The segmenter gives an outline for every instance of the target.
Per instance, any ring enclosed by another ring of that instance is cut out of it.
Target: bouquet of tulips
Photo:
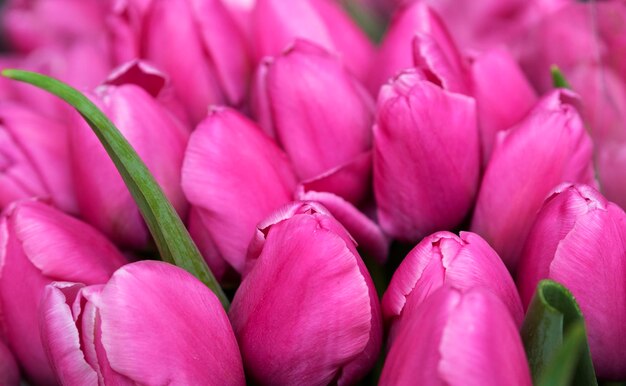
[[[0,56],[0,285],[0,385],[146,385],[540,385],[623,385],[626,380],[626,149],[626,3],[622,0],[133,0],[5,0],[0,17],[4,44]]]

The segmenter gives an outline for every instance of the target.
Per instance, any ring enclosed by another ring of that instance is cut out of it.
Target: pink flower
[[[500,135],[482,181],[472,223],[471,229],[486,239],[499,254],[509,268],[514,271],[529,230],[542,203],[551,190],[564,181],[587,182],[592,183],[593,179],[591,141],[575,108],[572,104],[577,102],[576,95],[564,90],[556,90],[543,98],[525,119],[515,126]]]
[[[377,295],[368,273],[355,248],[354,243],[344,229],[334,218],[310,205],[288,207],[270,216],[251,245],[251,268],[245,277],[234,298],[229,315],[240,346],[247,371],[252,380],[261,384],[290,384],[323,385],[333,382],[341,385],[354,383],[370,370],[379,353],[382,336],[382,325]]]
[[[191,234],[199,244],[206,260],[218,276],[222,276],[230,267],[241,274],[245,266],[247,249],[256,229],[256,224],[272,212],[292,199],[296,183],[291,166],[286,156],[260,128],[237,112],[227,108],[215,108],[198,127],[191,136],[185,157],[182,174],[182,186],[186,196],[192,206],[192,217],[189,225]]]
[[[374,105],[372,99],[358,82],[346,69],[337,58],[316,45],[303,40],[298,40],[281,55],[264,62],[258,72],[256,101],[257,113],[264,128],[283,148],[291,160],[297,175],[301,181],[310,182],[317,180],[318,190],[323,183],[322,190],[340,194],[359,203],[368,194],[371,163],[361,162],[371,148],[372,139],[371,128],[374,112]],[[344,173],[355,176],[355,183],[347,193],[344,184],[332,180],[331,176]]]
[[[187,205],[180,184],[182,163],[189,132],[156,98],[166,82],[157,74],[140,78],[140,83],[135,83],[132,78],[110,78],[107,84],[96,89],[91,98],[113,122],[135,149],[157,180],[180,215],[185,216]],[[117,170],[97,137],[81,117],[76,116],[71,132],[72,168],[80,212],[83,217],[118,243],[135,248],[144,248],[150,237],[146,226],[133,199]]]
[[[112,273],[127,261],[109,241],[91,227],[62,213],[57,210],[38,201],[21,201],[10,206],[0,218],[0,330],[5,330],[8,345],[21,365],[29,380],[37,384],[54,384],[55,379],[44,353],[38,329],[39,302],[45,286],[55,280],[65,280],[88,284],[97,284],[106,282]]]
[[[20,376],[19,369],[14,359],[12,354],[6,346],[2,340],[0,340],[0,384],[8,386],[16,386],[20,384]]]
[[[522,343],[516,324],[505,306],[497,296],[483,288],[473,288],[465,292],[445,285],[418,307],[405,310],[406,320],[393,343],[387,356],[379,385],[439,385],[444,384],[453,386],[468,385],[531,385],[531,378]]]
[[[374,188],[378,209],[378,217],[382,228],[392,237],[413,242],[438,229],[452,229],[464,219],[473,204],[479,181],[480,154],[475,102],[472,98],[448,90],[428,80],[423,73],[412,70],[401,74],[391,83],[383,87],[379,95],[377,120],[374,129]]]
[[[155,63],[169,74],[177,97],[187,109],[191,120],[195,123],[201,121],[207,114],[209,105],[226,103],[237,106],[243,103],[247,89],[251,65],[245,38],[220,0],[153,0],[146,13],[143,34],[143,57]]]
[[[538,282],[542,279],[548,278],[563,284],[572,292],[584,315],[594,367],[599,377],[616,380],[626,378],[626,262],[623,258],[626,254],[626,215],[622,209],[607,200],[592,187],[585,185],[562,184],[548,197],[540,211],[529,235],[520,264],[517,280],[523,302],[528,307]]]
[[[359,80],[364,81],[367,77],[374,52],[373,45],[359,28],[334,0],[303,0],[286,2],[281,0],[257,0],[253,13],[253,41],[251,45],[256,48],[256,57],[258,61],[265,56],[276,56],[299,39],[309,41],[340,57],[347,67]]]
[[[41,306],[41,332],[47,355],[60,383],[69,385],[92,384],[165,384],[244,385],[245,381],[240,353],[226,314],[216,296],[198,280],[182,269],[162,262],[144,261],[127,265],[117,270],[105,285],[84,286],[76,283],[56,282],[46,287]]]
[[[496,252],[478,235],[468,232],[461,232],[460,237],[448,232],[437,232],[421,241],[404,259],[396,271],[382,300],[382,309],[385,320],[392,325],[394,333],[398,331],[404,320],[409,317],[405,309],[410,302],[414,308],[425,302],[430,295],[445,284],[463,290],[467,290],[477,287],[482,287],[494,293],[506,306],[514,322],[520,327],[524,316],[521,302],[512,278]]]

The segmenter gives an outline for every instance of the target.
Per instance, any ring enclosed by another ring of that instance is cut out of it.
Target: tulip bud
[[[58,207],[69,212],[77,212],[77,204],[72,185],[68,155],[67,133],[65,127],[53,120],[43,118],[25,107],[9,102],[1,102],[0,110],[0,210],[15,200],[34,197],[49,198]]]
[[[535,92],[510,53],[506,49],[496,48],[479,55],[471,64],[471,75],[473,83],[473,95],[477,102],[477,109],[481,139],[481,147],[484,165],[489,160],[496,138],[497,133],[507,129],[519,122],[530,111],[537,101],[537,97]]]
[[[352,239],[335,219],[312,205],[305,204],[300,206],[291,206],[270,216],[251,245],[251,252],[256,251],[258,256],[235,295],[229,314],[250,380],[262,384],[300,384],[304,385],[353,384],[373,367],[381,345],[382,327],[377,295],[368,273],[356,250]]]
[[[386,359],[379,384],[384,386],[389,385],[448,385],[452,386],[471,385],[531,385],[531,378],[522,343],[517,327],[506,307],[497,296],[483,288],[474,288],[467,291],[462,291],[446,286],[437,291],[422,303],[419,307],[405,310],[406,320],[393,343]]]
[[[372,71],[369,84],[370,91],[377,93],[379,88],[389,79],[393,77],[400,71],[414,67],[412,44],[415,35],[429,36],[441,49],[450,64],[457,64],[462,62],[456,46],[439,16],[427,5],[421,1],[414,1],[400,7],[392,19],[391,24],[384,38],[377,57],[377,66]]]
[[[185,216],[187,204],[180,186],[180,172],[188,136],[188,130],[148,92],[156,93],[152,81],[142,84],[143,88],[136,84],[121,84],[110,79],[108,84],[97,89],[91,98],[112,121],[134,148],[155,177],[180,215]],[[77,115],[71,133],[72,167],[80,211],[83,217],[118,243],[134,248],[144,248],[149,240],[149,232],[133,199],[113,163],[100,142],[89,126]]]
[[[6,346],[2,340],[0,340],[0,384],[7,386],[18,386],[20,383],[19,369],[14,359],[12,354]]]
[[[243,368],[236,340],[226,314],[216,296],[198,280],[182,269],[162,262],[144,261],[124,266],[115,272],[106,285],[86,286],[74,283],[56,282],[46,287],[41,306],[41,332],[47,355],[60,383],[68,385],[90,384],[128,384],[161,385],[166,384],[245,385]]]
[[[265,129],[268,133],[273,134],[290,158],[300,180],[311,180],[337,169],[351,168],[354,163],[360,164],[360,158],[371,149],[371,126],[375,107],[369,95],[336,58],[318,46],[303,40],[298,40],[281,55],[267,61],[262,66],[258,73],[265,78],[257,81],[257,91],[266,93],[256,97],[258,105],[262,110],[257,113],[265,124],[271,123],[271,127]],[[361,199],[369,190],[370,163],[364,168],[357,168],[359,173],[358,179],[359,183],[349,195]],[[330,184],[326,187],[341,189],[341,184]]]
[[[155,63],[169,74],[177,97],[187,109],[192,122],[198,122],[206,116],[209,105],[227,103],[240,106],[244,100],[247,89],[250,67],[247,47],[243,35],[220,0],[154,0],[148,9],[144,27],[144,56]]]
[[[88,284],[104,283],[116,269],[124,264],[126,260],[109,241],[91,227],[58,211],[51,207],[36,201],[21,201],[10,206],[0,218],[0,300],[1,310],[0,329],[5,331],[8,345],[21,365],[30,381],[36,384],[55,384],[55,378],[45,356],[38,329],[39,302],[45,286],[55,280],[66,280]]]
[[[544,97],[525,119],[517,125],[502,133],[491,157],[483,178],[475,210],[471,229],[482,236],[499,254],[509,269],[514,270],[530,228],[543,201],[554,188],[564,181],[587,182],[592,183],[593,179],[591,141],[575,108],[571,103],[576,103],[576,95],[565,90],[557,90]]]
[[[253,28],[255,40],[252,45],[257,48],[256,55],[258,61],[265,56],[276,56],[293,44],[295,40],[304,40],[309,41],[340,57],[347,67],[359,80],[364,81],[368,75],[374,51],[373,45],[359,28],[340,7],[332,0],[303,0],[286,2],[281,0],[257,0],[253,14]]]
[[[446,90],[426,79],[420,72],[409,70],[401,74],[391,83],[382,88],[379,96],[377,120],[374,129],[374,190],[378,207],[378,216],[382,229],[392,237],[413,242],[436,230],[454,228],[464,219],[472,205],[478,185],[480,155],[475,103],[472,98]]]
[[[21,0],[8,0],[3,13],[3,27],[8,37],[8,41],[17,49],[24,52],[32,51],[37,48],[60,42],[70,43],[79,39],[89,39],[96,38],[103,28],[105,14],[102,1],[94,0],[58,0],[54,1],[46,0],[25,1]]]
[[[618,380],[626,377],[626,262],[624,258],[626,254],[626,215],[622,209],[606,200],[599,192],[587,185],[562,184],[545,201],[529,234],[520,264],[517,280],[523,302],[528,307],[539,280],[548,278],[563,284],[572,292],[584,315],[593,362],[597,375],[602,378]]]
[[[226,272],[222,259],[240,273],[244,270],[248,245],[254,234],[256,224],[273,211],[291,200],[296,184],[294,175],[286,155],[252,122],[233,110],[226,108],[215,108],[191,135],[182,171],[182,187],[196,217],[190,225],[190,231],[201,244],[203,255],[212,268],[216,267],[218,272]]]
[[[396,271],[382,300],[383,316],[387,323],[391,323],[396,333],[406,316],[405,307],[409,302],[416,307],[425,302],[430,295],[445,284],[463,290],[467,290],[477,287],[483,287],[492,292],[506,305],[513,320],[520,327],[524,316],[521,302],[512,278],[496,252],[478,235],[468,232],[461,232],[460,237],[448,232],[437,232],[421,241],[404,259]]]

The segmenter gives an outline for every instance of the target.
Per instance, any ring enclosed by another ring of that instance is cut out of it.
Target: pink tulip
[[[247,89],[250,67],[248,51],[243,35],[220,0],[153,0],[147,12],[144,28],[144,57],[155,63],[169,74],[178,99],[186,106],[192,122],[198,122],[206,116],[209,105],[226,103],[238,106],[243,103]]]
[[[489,160],[498,132],[505,130],[519,122],[532,108],[536,103],[538,98],[535,92],[510,53],[506,49],[496,48],[477,56],[471,64],[472,94],[477,102],[477,109],[481,138],[481,147],[484,165]]]
[[[287,157],[259,127],[235,111],[227,108],[214,108],[206,119],[202,122],[191,136],[185,157],[182,173],[182,187],[192,207],[193,220],[190,224],[190,232],[201,245],[204,257],[217,272],[225,272],[229,265],[241,274],[245,265],[247,248],[256,228],[256,224],[277,208],[291,201],[296,183],[295,178]]]
[[[12,354],[0,338],[0,384],[7,386],[16,386],[20,384],[20,376],[19,369],[14,359]]]
[[[354,242],[339,223],[314,205],[304,205],[275,213],[265,221],[266,226],[260,225],[255,241],[251,245],[251,253],[257,257],[234,297],[229,315],[241,349],[247,372],[251,380],[260,384],[300,384],[304,385],[353,384],[373,367],[381,346],[382,325],[377,295],[368,273],[355,248]]]
[[[378,217],[382,228],[392,237],[413,242],[438,229],[451,229],[459,224],[471,209],[478,186],[480,155],[475,101],[470,97],[450,91],[430,81],[420,72],[409,70],[399,75],[393,82],[383,87],[379,95],[377,120],[374,129],[374,189],[378,206]]]
[[[373,45],[359,28],[334,0],[302,0],[285,2],[281,0],[257,0],[253,14],[253,39],[252,46],[256,48],[256,57],[258,61],[265,56],[276,56],[292,45],[295,40],[307,40],[340,57],[347,67],[359,80],[364,81],[367,77],[374,52]]]
[[[494,293],[507,307],[509,313],[517,325],[521,326],[524,315],[521,302],[512,278],[496,252],[478,235],[468,232],[461,232],[460,237],[448,232],[437,232],[421,241],[404,259],[396,271],[382,300],[382,308],[384,319],[394,327],[394,333],[398,331],[406,318],[405,306],[410,303],[417,307],[424,302],[435,291],[446,284],[462,290],[467,290],[477,287],[483,287]]]
[[[257,112],[268,133],[273,136],[289,156],[301,181],[315,179],[321,176],[351,168],[360,174],[357,178],[359,183],[354,186],[355,191],[346,193],[361,200],[369,190],[370,163],[363,165],[360,161],[371,148],[371,127],[375,107],[371,98],[358,82],[345,68],[336,57],[318,46],[303,40],[298,40],[281,55],[263,62],[258,75],[263,78],[257,80]],[[342,183],[329,183],[326,188],[335,193],[340,193],[337,189],[342,189]],[[353,167],[355,163],[362,166]]]
[[[437,291],[418,307],[405,310],[406,320],[393,343],[386,359],[379,384],[383,386],[390,385],[448,385],[452,386],[471,385],[531,385],[531,378],[522,343],[516,324],[505,306],[497,296],[483,288],[475,288],[465,291],[446,286]]]
[[[563,90],[556,90],[543,98],[524,120],[517,125],[500,135],[484,175],[475,210],[471,229],[486,239],[499,254],[509,268],[514,271],[529,230],[544,199],[556,186],[565,181],[593,183],[592,156],[592,146],[591,141],[577,112],[572,103],[577,103],[576,94]]]
[[[369,84],[370,91],[377,93],[379,88],[389,79],[393,77],[403,70],[414,67],[412,43],[416,33],[430,38],[444,54],[447,62],[454,67],[458,68],[462,60],[455,44],[439,16],[429,7],[417,0],[401,7],[397,10],[385,35],[376,60],[377,65],[373,68]]]
[[[106,285],[84,286],[76,283],[56,282],[46,287],[42,300],[41,325],[42,337],[50,363],[60,382],[65,385],[126,384],[161,385],[167,384],[244,385],[245,381],[241,359],[236,340],[226,314],[216,296],[198,280],[182,269],[162,262],[143,261],[124,266],[115,272]]]
[[[4,101],[0,103],[0,208],[4,208],[12,202],[19,199],[34,197],[48,198],[58,207],[69,212],[77,212],[77,205],[71,178],[69,161],[67,153],[68,149],[66,128],[53,120],[44,118],[21,105]]]
[[[102,31],[104,26],[104,2],[96,0],[8,0],[3,15],[2,24],[10,43],[19,50],[25,52],[48,45],[60,43],[67,44],[80,39],[89,39],[97,37]]]
[[[184,153],[188,137],[188,130],[153,97],[158,93],[159,87],[154,87],[154,77],[144,77],[145,82],[141,86],[135,83],[121,84],[113,79],[109,79],[109,84],[96,89],[91,98],[113,122],[139,154],[157,180],[180,215],[185,216],[187,205],[180,186],[181,170]],[[135,248],[144,248],[150,238],[147,228],[132,197],[117,170],[96,136],[88,125],[76,115],[71,133],[72,163],[74,178],[80,211],[83,217],[118,243]]]
[[[21,365],[27,377],[35,384],[48,385],[55,384],[55,378],[45,356],[38,330],[39,301],[45,286],[55,280],[66,280],[88,284],[104,283],[116,269],[125,263],[125,259],[110,242],[88,225],[70,217],[49,206],[37,201],[21,201],[9,207],[0,218],[0,299],[1,310],[0,330],[5,330],[8,345]]]
[[[607,200],[591,186],[583,185],[562,184],[548,197],[540,211],[529,235],[520,264],[517,280],[523,302],[528,306],[538,282],[548,277],[566,286],[574,295],[584,315],[594,367],[599,377],[618,380],[626,377],[626,287],[624,279],[626,275],[626,247],[624,243],[626,236],[626,215],[622,209]]]

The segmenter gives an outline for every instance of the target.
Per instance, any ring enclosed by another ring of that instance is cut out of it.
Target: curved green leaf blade
[[[561,88],[572,89],[571,86],[563,74],[560,70],[558,66],[554,65],[551,68],[551,73],[553,85],[556,88]]]
[[[558,384],[588,386],[598,385],[592,363],[584,325],[584,318],[572,294],[563,286],[551,280],[544,280],[539,283],[534,297],[530,305],[522,327],[522,335],[533,379],[536,385],[545,386]],[[575,329],[582,329],[582,340],[579,336],[580,332]],[[560,377],[558,383],[554,377]],[[549,383],[540,383],[544,381]]]
[[[136,152],[115,126],[90,100],[77,90],[55,79],[36,73],[18,70],[8,69],[1,72],[6,77],[30,84],[58,96],[77,110],[91,127],[101,142],[120,173],[131,194],[138,206],[154,239],[162,259],[185,269],[206,284],[217,296],[226,309],[229,305],[228,299],[207,265],[176,212],[158,184]]]

